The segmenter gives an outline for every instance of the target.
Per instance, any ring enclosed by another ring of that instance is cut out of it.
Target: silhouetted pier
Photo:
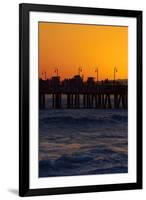
[[[117,109],[122,108],[126,109],[127,107],[127,100],[128,102],[127,95],[127,85],[123,85],[114,83],[109,83],[108,81],[103,83],[97,84],[92,77],[89,77],[87,81],[83,82],[80,76],[74,76],[74,78],[70,79],[66,79],[62,81],[60,81],[60,79],[57,75],[56,77],[52,77],[52,79],[50,80],[40,80],[39,83],[39,105],[40,109],[44,109],[46,106],[46,100],[45,95],[51,95],[51,101],[52,103],[51,108],[57,109],[64,108],[72,109],[87,108],[95,108],[100,109],[113,108]],[[62,101],[64,95],[66,100],[65,107],[62,106]]]

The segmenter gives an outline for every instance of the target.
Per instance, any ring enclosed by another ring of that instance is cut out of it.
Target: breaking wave
[[[81,109],[73,110],[69,109],[59,110],[51,110],[48,109],[40,111],[39,120],[39,177],[62,176],[82,175],[97,174],[122,173],[128,173],[128,151],[127,153],[128,145],[128,115],[126,110],[104,109],[99,110],[93,109]]]

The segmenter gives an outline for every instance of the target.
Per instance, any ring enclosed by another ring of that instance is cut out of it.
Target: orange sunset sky
[[[96,74],[95,70],[98,66],[99,76],[99,80],[109,79],[113,79],[114,73],[114,67],[117,67],[116,79],[127,79],[128,73],[128,27],[107,26],[91,25],[70,24],[58,23],[51,23],[39,22],[39,73],[40,77],[44,78],[43,72],[46,72],[48,79],[56,75],[55,70],[58,67],[58,72],[61,79],[70,78],[78,74],[78,68],[81,67],[82,69],[81,75],[83,75],[85,81],[88,76],[96,78]]]

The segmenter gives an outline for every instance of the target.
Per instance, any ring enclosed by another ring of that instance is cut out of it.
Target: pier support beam
[[[55,108],[55,94],[52,94],[52,108]]]
[[[101,108],[101,95],[100,92],[97,96],[97,108]]]
[[[128,104],[128,97],[126,93],[125,98],[125,107],[127,110]]]
[[[110,95],[108,93],[105,98],[105,103],[104,101],[105,108],[112,108],[111,104]]]
[[[86,108],[86,94],[83,94],[83,108]]]
[[[80,94],[75,94],[75,108],[80,108]]]
[[[103,93],[101,96],[101,108],[105,108],[105,95]]]
[[[71,95],[69,94],[67,94],[67,108],[71,108]]]
[[[118,95],[116,94],[114,94],[114,108],[118,108]]]
[[[54,97],[55,97],[55,108],[59,109],[60,107],[61,109],[61,94],[60,93],[56,93]]]
[[[39,96],[39,108],[41,109],[45,109],[45,94],[44,93],[40,93]]]

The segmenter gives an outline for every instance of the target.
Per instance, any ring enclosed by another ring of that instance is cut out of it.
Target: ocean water
[[[128,115],[127,110],[121,109],[115,110],[117,109],[47,109],[43,110],[40,110],[39,115],[39,177],[65,176],[82,175],[101,174],[124,173],[128,173]]]

